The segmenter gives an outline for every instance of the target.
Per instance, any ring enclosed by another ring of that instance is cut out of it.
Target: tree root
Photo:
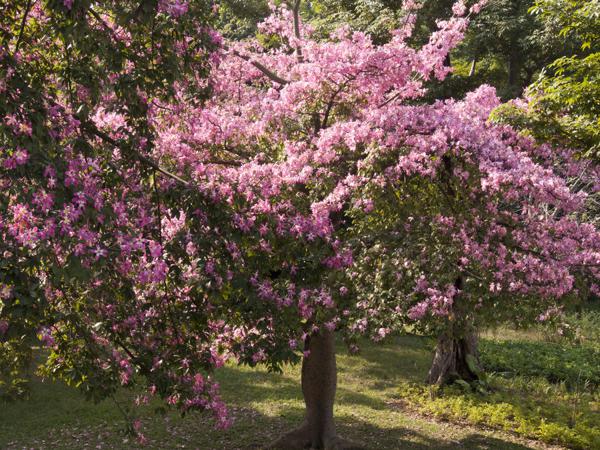
[[[319,442],[314,442],[309,431],[307,426],[305,425],[285,434],[269,445],[264,449],[273,450],[360,450],[366,450],[366,447],[358,443],[352,442],[335,435],[333,436],[321,437],[320,440],[324,444],[321,446]]]
[[[311,447],[311,440],[307,425],[303,425],[285,434],[269,445],[264,448],[272,450],[303,450]]]

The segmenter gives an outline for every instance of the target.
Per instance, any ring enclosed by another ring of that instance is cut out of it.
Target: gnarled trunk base
[[[286,434],[270,445],[268,448],[275,450],[305,450],[309,449],[314,450],[366,450],[363,446],[346,440],[335,435],[326,436],[322,436],[318,438],[317,442],[321,442],[321,446],[317,446],[311,438],[313,432],[305,425],[302,426]]]
[[[451,333],[444,333],[438,339],[437,345],[431,368],[426,379],[427,383],[441,385],[451,383],[459,378],[466,381],[474,381],[478,379],[479,367],[479,358],[477,344],[477,335],[471,331],[460,337],[456,337]]]
[[[306,413],[304,422],[300,427],[286,434],[268,447],[272,449],[293,450],[310,449],[331,450],[345,450],[362,449],[363,447],[340,438],[336,433],[333,412],[337,378],[335,355],[334,332],[323,330],[318,334],[311,336],[307,346],[310,354],[302,360],[302,390],[306,406]]]

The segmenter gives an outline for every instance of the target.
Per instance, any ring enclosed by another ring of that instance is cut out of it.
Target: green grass
[[[542,377],[552,383],[564,382],[573,390],[585,388],[590,389],[596,389],[600,384],[600,350],[585,346],[562,345],[558,343],[547,342],[502,341],[483,340],[480,346],[482,363],[487,371],[504,373],[509,376],[514,375],[532,377]]]
[[[448,416],[446,421],[435,420],[423,414],[434,415],[431,411],[420,410],[411,403],[423,387],[421,383],[429,366],[433,341],[426,338],[406,336],[388,340],[382,345],[364,344],[360,356],[348,356],[340,345],[338,360],[339,376],[336,411],[339,433],[347,438],[364,443],[370,449],[505,449],[552,448],[544,444],[517,436],[511,428],[505,426],[506,418],[495,430],[489,420],[471,420],[467,417]],[[173,413],[163,417],[155,415],[147,407],[142,413],[150,448],[170,449],[183,448],[214,449],[256,449],[298,424],[302,420],[303,406],[299,384],[299,367],[288,367],[282,375],[268,373],[263,370],[228,366],[218,374],[223,396],[230,406],[236,423],[226,432],[213,430],[210,418],[202,414],[194,414],[181,418]],[[126,438],[120,431],[123,426],[122,416],[112,400],[95,405],[84,401],[78,393],[59,383],[34,380],[29,400],[2,406],[0,410],[0,449],[26,448],[69,449],[89,448],[118,449],[137,448],[137,444]],[[500,394],[503,401],[517,405],[528,395],[523,386],[506,384]],[[411,386],[409,400],[403,400],[400,387]],[[123,405],[131,394],[124,391],[118,395],[118,401]],[[479,399],[481,403],[469,408],[482,412],[487,401]],[[532,395],[530,399],[535,405],[536,397]],[[427,395],[422,404],[428,405]],[[546,403],[538,403],[542,409]]]

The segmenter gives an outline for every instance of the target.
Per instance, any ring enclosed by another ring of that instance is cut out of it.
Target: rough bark
[[[426,380],[430,384],[442,385],[451,383],[459,379],[470,382],[478,379],[481,372],[479,363],[478,344],[478,338],[476,332],[467,316],[461,310],[460,293],[463,288],[463,276],[459,275],[455,281],[455,287],[458,291],[451,316],[452,318],[446,331],[439,336],[432,364]]]
[[[333,411],[337,379],[334,333],[330,331],[325,330],[310,337],[307,347],[310,353],[303,359],[302,368],[302,390],[306,406],[305,418],[302,425],[274,442],[269,448],[292,450],[300,449],[347,450],[363,448],[337,437],[335,426]]]
[[[477,336],[475,332],[471,330],[458,337],[454,336],[452,332],[446,332],[439,337],[432,364],[426,380],[430,384],[435,384],[439,385],[448,384],[458,379],[469,381],[473,381],[478,379],[478,368],[474,368],[473,365],[479,366],[479,359],[477,345]],[[467,361],[470,357],[471,361]]]

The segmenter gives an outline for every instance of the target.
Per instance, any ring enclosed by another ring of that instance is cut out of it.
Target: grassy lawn
[[[453,391],[443,394],[429,395],[421,383],[430,362],[433,341],[423,337],[406,336],[393,338],[380,345],[365,343],[360,356],[348,356],[340,345],[338,358],[339,376],[336,412],[340,434],[374,449],[500,449],[559,448],[527,437],[543,438],[528,430],[516,435],[508,416],[499,423],[482,419],[481,415],[438,414],[452,410],[450,403],[458,396],[462,399],[475,399],[464,408],[481,410],[498,401],[521,408],[524,401],[533,402],[533,409],[526,414],[544,418],[544,409],[552,405],[550,399],[539,396],[539,390],[550,383],[540,379],[531,382],[535,388],[530,391],[514,380],[494,379],[497,387],[492,395],[459,395]],[[174,414],[160,416],[153,414],[150,407],[142,411],[150,448],[246,449],[259,448],[301,421],[303,408],[299,384],[299,367],[288,367],[283,375],[271,374],[261,370],[228,366],[218,374],[223,395],[230,405],[236,423],[227,432],[215,431],[208,416],[195,413],[182,419]],[[137,444],[122,435],[123,419],[114,401],[105,401],[96,405],[86,402],[78,393],[59,383],[35,380],[29,400],[3,406],[0,410],[0,449],[30,448],[61,449],[97,448],[112,449],[137,448]],[[582,410],[585,417],[572,416],[577,420],[585,420],[586,427],[600,429],[597,404],[592,402]],[[124,392],[118,395],[117,401],[124,405],[132,393]],[[558,396],[559,388],[551,387],[545,395]],[[548,442],[561,442],[555,437],[549,437]],[[586,394],[597,402],[597,394]],[[568,401],[563,397],[557,397],[557,401]],[[581,409],[581,402],[572,406]],[[557,420],[548,414],[548,421]]]

